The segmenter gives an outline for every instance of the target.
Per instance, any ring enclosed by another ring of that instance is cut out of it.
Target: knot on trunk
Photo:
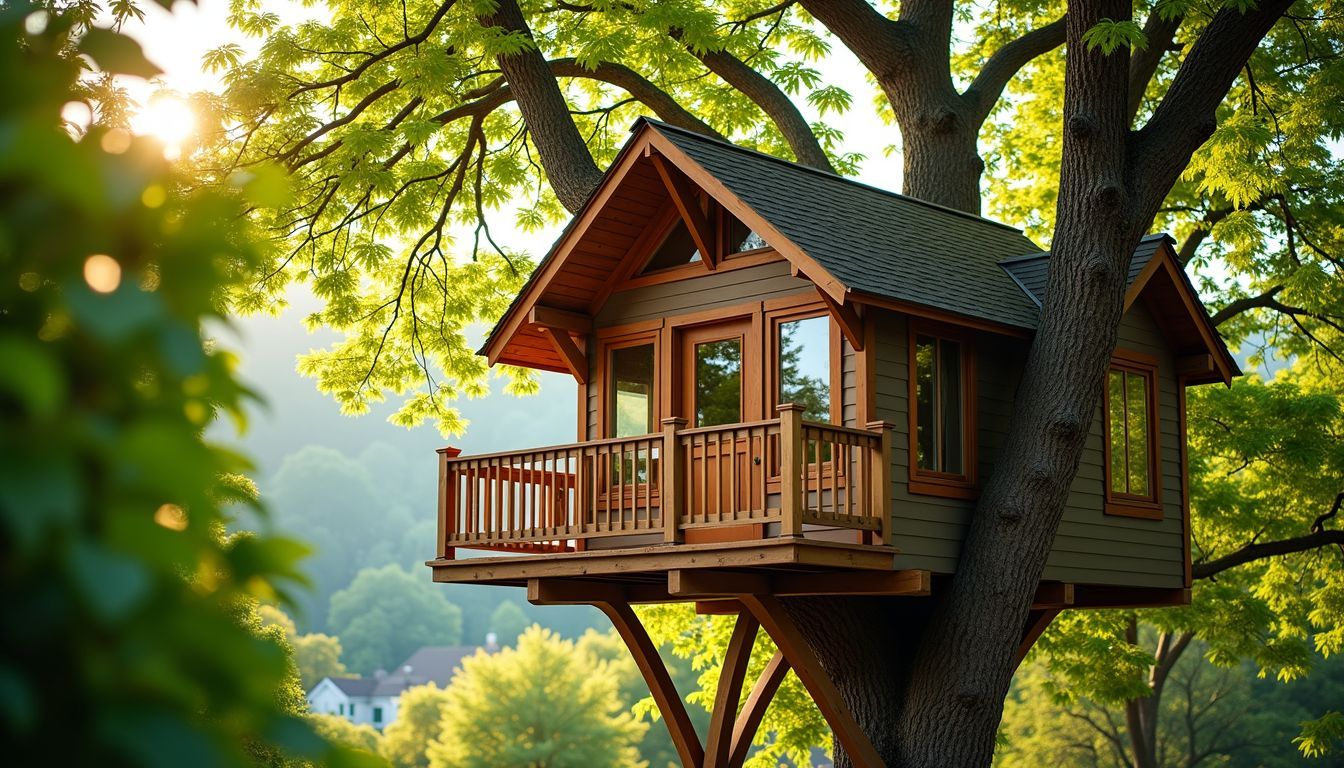
[[[1076,139],[1087,139],[1095,135],[1096,123],[1089,115],[1079,113],[1071,116],[1067,122],[1067,129],[1072,137]]]
[[[973,711],[983,708],[986,698],[981,692],[964,689],[957,693],[956,700],[957,704],[965,710]]]
[[[1025,513],[1023,506],[1016,502],[1008,502],[1000,507],[998,515],[1001,522],[1006,526],[1011,527],[1016,525],[1021,520]]]
[[[1115,271],[1111,262],[1102,256],[1094,256],[1088,258],[1083,262],[1082,269],[1086,279],[1090,283],[1109,282]]]
[[[1108,182],[1100,185],[1094,194],[1097,202],[1102,208],[1113,211],[1119,209],[1125,201],[1126,196],[1124,189],[1121,185],[1114,182]]]
[[[955,110],[946,105],[940,105],[924,112],[920,118],[920,122],[926,131],[937,134],[944,134],[953,132],[956,128],[959,120],[959,115]]]
[[[1047,433],[1052,439],[1063,442],[1070,443],[1078,439],[1083,435],[1085,428],[1083,420],[1074,414],[1060,414],[1053,417],[1047,427]],[[1033,479],[1038,473],[1043,475],[1048,474],[1044,467],[1038,465],[1032,469]]]

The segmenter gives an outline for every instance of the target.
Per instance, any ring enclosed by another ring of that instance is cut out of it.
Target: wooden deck
[[[701,568],[726,568],[891,570],[896,549],[888,542],[891,516],[889,424],[874,423],[867,430],[802,421],[800,407],[785,405],[776,419],[691,429],[680,419],[666,419],[662,433],[476,456],[462,456],[453,448],[439,450],[439,519],[436,558],[430,562],[436,581],[522,585],[532,578],[592,575],[609,578]],[[495,557],[456,559],[460,549],[489,550]]]

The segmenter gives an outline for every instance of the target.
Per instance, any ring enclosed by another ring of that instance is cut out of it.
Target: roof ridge
[[[659,130],[669,130],[698,140],[721,145],[739,152],[752,155],[796,169],[866,189],[904,201],[1006,229],[1024,235],[1023,230],[1008,224],[964,211],[927,201],[843,176],[835,173],[778,157],[761,151],[738,145],[733,142],[704,135],[695,131],[666,123],[656,119],[641,115],[633,123],[630,130],[635,131],[641,123],[647,123]]]
[[[1053,251],[1047,250],[1043,250],[1039,252],[1020,256],[1007,257],[998,261],[998,265],[1009,265],[1035,259],[1043,259],[1051,257]],[[1158,232],[1145,235],[1139,240],[1140,244],[1148,242],[1160,241],[1166,241],[1174,244],[1175,240],[1167,232]]]

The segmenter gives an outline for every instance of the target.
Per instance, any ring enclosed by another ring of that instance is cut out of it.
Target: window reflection
[[[915,411],[917,466],[922,469],[956,475],[965,475],[963,365],[961,344],[956,341],[921,335],[916,337],[915,372]]]
[[[780,323],[778,327],[778,402],[801,405],[804,409],[803,419],[826,423],[831,420],[830,349],[830,322],[826,315]]]
[[[697,344],[695,348],[695,426],[710,426],[741,422],[741,385],[742,349],[740,337]]]
[[[612,412],[610,416],[615,431],[610,437],[626,437],[648,434],[654,431],[653,419],[654,363],[654,349],[653,344],[616,348],[611,351],[611,394]]]
[[[1150,471],[1152,463],[1150,455],[1149,397],[1150,379],[1148,375],[1135,371],[1111,368],[1108,373],[1107,390],[1108,437],[1110,451],[1109,480],[1111,492],[1143,497],[1151,497]]]

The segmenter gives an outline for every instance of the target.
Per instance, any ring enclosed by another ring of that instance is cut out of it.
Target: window
[[[743,223],[725,212],[723,216],[724,253],[731,254],[739,253],[768,247],[767,243],[756,233]]]
[[[352,702],[349,706],[349,715],[352,720],[356,716],[356,705]]]
[[[1105,426],[1106,510],[1108,514],[1160,518],[1157,465],[1158,449],[1155,425],[1156,403],[1156,361],[1128,351],[1118,350],[1106,377],[1104,389]]]
[[[376,724],[381,724],[383,721],[383,709],[380,707],[373,707],[373,722]]]
[[[609,437],[627,437],[648,434],[655,431],[654,400],[655,375],[654,371],[655,349],[652,343],[610,349],[609,406]]]
[[[742,338],[735,337],[696,344],[694,351],[694,426],[701,427],[736,423],[742,421]]]
[[[345,704],[340,702],[338,711],[340,715],[344,715],[345,713]]]
[[[971,357],[968,338],[952,329],[929,330],[912,325],[910,361],[910,429],[911,443],[910,492],[964,498],[974,498],[974,422]]]
[[[677,218],[660,245],[655,250],[644,268],[643,272],[648,273],[699,262],[702,257],[687,226],[681,218]]]
[[[832,371],[831,324],[828,315],[810,317],[781,321],[775,325],[776,375],[777,387],[776,404],[792,403],[803,406],[803,419],[824,423],[832,421]]]

